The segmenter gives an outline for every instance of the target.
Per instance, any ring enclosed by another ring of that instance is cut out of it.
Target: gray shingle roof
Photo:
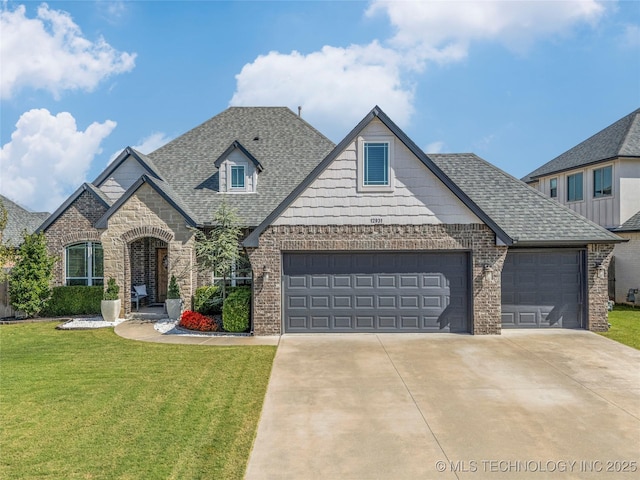
[[[628,157],[640,157],[640,110],[639,108],[591,137],[545,164],[521,179],[526,182],[530,182],[539,177],[623,156]]]
[[[518,246],[555,244],[560,245],[581,244],[603,242],[620,242],[619,237],[576,213],[473,154],[430,154],[429,156],[471,199],[478,206],[510,236]]]
[[[245,226],[257,226],[285,198],[334,147],[333,143],[286,107],[231,107],[146,156],[178,198],[173,199],[183,204],[193,213],[197,222],[203,224],[211,222],[215,211],[225,196],[230,204],[236,208]],[[265,168],[258,174],[257,193],[223,195],[217,192],[218,170],[214,163],[236,140]]]
[[[49,213],[45,212],[31,212],[22,207],[5,197],[0,195],[0,199],[7,212],[7,223],[2,236],[2,241],[16,247],[22,243],[22,234],[25,229],[28,233],[32,233],[49,217]]]
[[[631,217],[618,228],[614,229],[615,232],[623,232],[640,231],[640,211],[639,211]]]

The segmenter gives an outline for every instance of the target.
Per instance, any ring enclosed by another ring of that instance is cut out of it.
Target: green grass
[[[187,479],[242,478],[253,442],[276,347],[215,347],[142,343],[121,339],[110,329],[79,331],[57,331],[54,322],[0,326],[0,479]]]
[[[609,322],[611,325],[609,331],[601,334],[606,337],[632,347],[640,350],[640,308],[636,308],[620,305],[616,305],[613,311],[609,312]]]

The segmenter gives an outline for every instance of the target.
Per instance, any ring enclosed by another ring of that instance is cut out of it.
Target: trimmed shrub
[[[190,310],[187,310],[183,312],[178,325],[181,327],[192,330],[207,332],[219,331],[219,325],[214,319]]]
[[[60,286],[53,288],[53,293],[43,313],[46,316],[82,315],[100,314],[100,304],[103,297],[103,286]]]
[[[207,286],[203,286],[196,289],[193,307],[196,312],[205,315],[214,315],[222,313],[222,305],[223,301],[220,287],[216,285],[211,285]]]
[[[103,300],[108,301],[119,300],[119,286],[115,283],[115,279],[109,278],[106,289],[104,291]]]
[[[180,299],[180,290],[175,275],[172,275],[169,282],[167,294],[167,299]]]
[[[233,332],[243,332],[248,330],[250,317],[251,303],[251,289],[246,287],[239,287],[231,292],[224,301],[223,310],[223,327],[226,331]]]

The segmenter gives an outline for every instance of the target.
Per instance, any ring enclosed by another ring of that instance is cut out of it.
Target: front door
[[[156,279],[157,295],[156,302],[161,303],[165,301],[166,299],[168,284],[168,252],[167,248],[156,248]]]

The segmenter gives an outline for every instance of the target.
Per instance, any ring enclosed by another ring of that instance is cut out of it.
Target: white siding
[[[640,210],[640,159],[619,159],[619,185],[620,199],[619,222],[621,224],[625,222],[632,216]]]
[[[112,201],[114,201],[121,197],[123,193],[145,173],[148,171],[136,160],[130,156],[113,172],[112,176],[103,182],[99,187]]]
[[[629,242],[616,245],[614,250],[615,262],[615,299],[616,303],[624,303],[628,292],[630,288],[640,289],[640,232],[620,232],[618,235],[629,240]],[[635,302],[640,304],[640,299]]]
[[[321,225],[362,225],[374,223],[395,224],[459,224],[482,223],[468,208],[399,141],[395,138],[394,147],[395,158],[390,159],[393,170],[394,187],[392,192],[357,192],[357,148],[358,138],[347,147],[281,215],[273,224],[280,225],[302,225],[306,224]],[[393,135],[377,118],[363,130],[361,137],[366,139],[375,135]]]

